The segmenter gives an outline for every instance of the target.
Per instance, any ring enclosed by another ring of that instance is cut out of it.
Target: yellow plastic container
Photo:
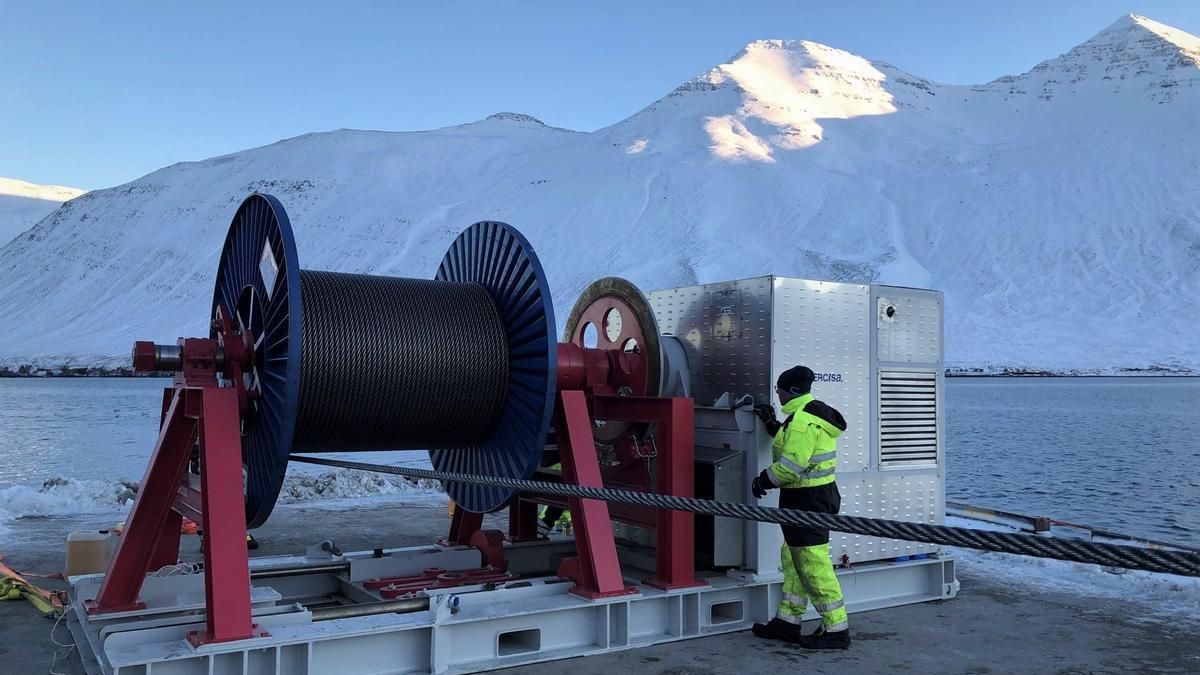
[[[116,535],[108,530],[89,530],[71,532],[67,539],[66,565],[65,576],[105,572],[110,559],[115,548]]]

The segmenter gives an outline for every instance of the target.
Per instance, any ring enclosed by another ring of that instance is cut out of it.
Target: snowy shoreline
[[[15,520],[88,516],[111,518],[114,523],[123,520],[131,507],[140,481],[132,479],[95,479],[51,478],[44,481],[41,486],[19,485],[0,488],[0,544],[4,543],[10,526]],[[422,480],[413,481],[401,477],[344,469],[313,473],[299,469],[288,472],[281,487],[277,508],[295,505],[317,508],[361,508],[370,504],[373,499],[397,500],[409,503],[444,504],[448,498],[436,481]]]
[[[982,575],[993,581],[1001,581],[1011,587],[1032,589],[1040,592],[1061,593],[1086,597],[1102,597],[1125,602],[1145,610],[1147,614],[1129,613],[1138,621],[1150,621],[1163,617],[1181,618],[1200,623],[1200,578],[1196,578],[1140,571],[1113,571],[1094,565],[953,547],[944,547],[957,561],[961,571],[969,575]],[[947,515],[945,525],[1004,532],[1016,531],[1004,526]]]

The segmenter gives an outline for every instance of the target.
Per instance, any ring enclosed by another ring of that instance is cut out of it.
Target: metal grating
[[[880,468],[936,465],[938,460],[937,394],[937,372],[922,371],[881,370],[879,380]]]

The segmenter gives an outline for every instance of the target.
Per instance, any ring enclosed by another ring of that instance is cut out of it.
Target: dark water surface
[[[1200,378],[1137,378],[1026,378],[948,379],[946,399],[948,475],[947,494],[949,499],[1036,515],[1043,515],[1133,534],[1200,545]]]
[[[958,501],[1068,520],[1143,536],[1200,544],[1200,378],[1077,378],[989,379],[948,378],[946,393],[947,496]],[[40,486],[45,479],[64,478],[107,481],[140,479],[155,437],[162,391],[167,380],[135,379],[0,379],[0,453],[6,468],[0,475],[0,503],[12,486]],[[372,461],[408,463],[399,452],[395,458],[372,457]]]

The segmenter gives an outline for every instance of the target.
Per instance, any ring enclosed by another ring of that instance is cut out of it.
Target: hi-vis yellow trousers
[[[783,597],[777,612],[778,618],[798,626],[810,600],[821,617],[823,627],[830,633],[848,628],[848,619],[841,589],[830,559],[828,543],[811,546],[790,547],[785,542],[781,549],[781,565],[784,577]]]

